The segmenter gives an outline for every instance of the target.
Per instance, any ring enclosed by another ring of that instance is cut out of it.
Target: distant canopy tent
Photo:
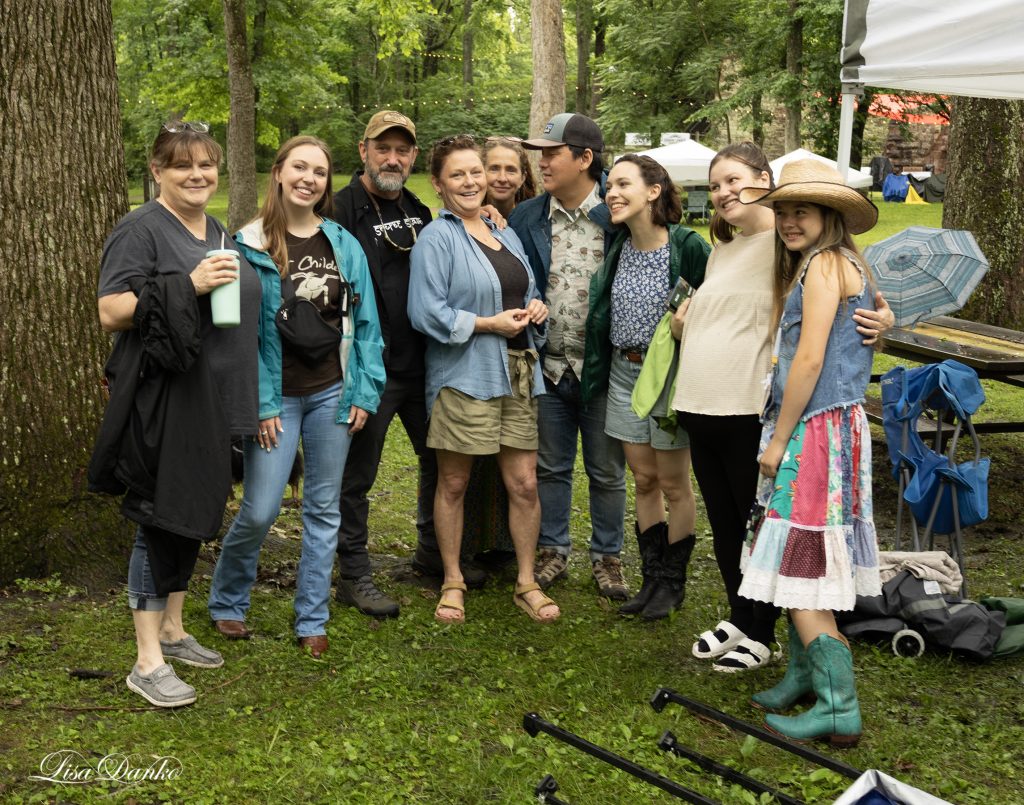
[[[777,179],[783,166],[790,161],[802,159],[812,159],[827,164],[833,168],[837,167],[836,161],[802,148],[797,149],[777,158],[769,163],[772,169],[773,176]],[[846,175],[846,182],[848,186],[855,188],[869,188],[873,181],[870,171],[848,168]]]
[[[838,164],[848,167],[853,124],[854,94],[864,85],[934,94],[947,94],[994,98],[1024,99],[1024,17],[1021,0],[973,0],[969,3],[928,0],[846,0],[841,58],[843,92],[839,142]]]
[[[710,163],[716,152],[692,139],[686,139],[679,142],[639,152],[639,155],[649,156],[666,169],[673,183],[686,186],[694,186],[707,185]]]

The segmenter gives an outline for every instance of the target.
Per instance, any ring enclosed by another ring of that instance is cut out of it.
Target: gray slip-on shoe
[[[192,666],[209,669],[221,667],[224,663],[222,655],[215,651],[201,646],[191,634],[181,640],[172,642],[160,641],[161,649],[164,657],[178,661]]]
[[[126,683],[129,689],[139,694],[154,706],[168,708],[178,707],[196,702],[196,690],[178,678],[170,665],[164,663],[145,676],[141,675],[135,667],[126,679]]]

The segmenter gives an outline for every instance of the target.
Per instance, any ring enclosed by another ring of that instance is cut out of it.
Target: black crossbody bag
[[[294,284],[290,276],[282,279],[282,303],[275,316],[275,321],[282,341],[286,342],[302,363],[311,368],[320,364],[334,349],[338,349],[341,335],[340,330],[323,319],[317,306],[311,300],[295,295]],[[339,311],[341,316],[347,316],[350,290],[350,286],[342,281]]]

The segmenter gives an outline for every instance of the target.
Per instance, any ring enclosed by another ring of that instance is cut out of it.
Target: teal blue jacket
[[[623,245],[629,236],[628,230],[623,229],[611,246],[601,268],[592,276],[589,293],[589,309],[586,324],[584,363],[581,380],[581,396],[584,401],[591,400],[607,388],[612,356],[611,331],[611,291]],[[710,247],[698,233],[684,226],[674,224],[669,226],[669,255],[670,288],[674,286],[681,275],[696,289],[703,281]]]
[[[385,383],[385,371],[382,357],[383,343],[373,288],[365,255],[357,240],[333,220],[323,220],[320,227],[330,242],[342,280],[350,284],[354,298],[358,295],[358,302],[351,304],[349,315],[343,316],[340,343],[343,386],[336,422],[346,423],[353,405],[372,413],[376,412]],[[281,304],[281,276],[265,247],[262,219],[257,219],[241,229],[235,236],[243,255],[258,272],[262,288],[262,300],[258,329],[259,351],[259,416],[261,420],[280,415],[282,408],[282,355],[280,336],[274,319]]]

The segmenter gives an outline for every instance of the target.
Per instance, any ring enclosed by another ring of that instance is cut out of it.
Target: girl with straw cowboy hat
[[[874,305],[867,268],[850,237],[868,230],[877,222],[877,210],[871,202],[844,184],[838,172],[823,163],[803,159],[784,166],[777,188],[747,187],[740,192],[740,201],[773,208],[776,216],[775,315],[778,327],[775,350],[776,362],[764,415],[758,498],[760,522],[752,526],[741,560],[743,575],[739,595],[788,609],[791,622],[789,664],[783,680],[771,690],[753,695],[753,704],[775,713],[788,710],[808,693],[818,697],[813,707],[797,716],[767,715],[767,726],[786,737],[802,741],[824,736],[837,746],[853,746],[861,734],[861,719],[854,683],[852,656],[847,642],[837,629],[833,611],[853,609],[857,595],[880,595],[876,537],[871,508],[871,440],[862,404],[872,365],[873,350],[864,344],[848,311]]]

